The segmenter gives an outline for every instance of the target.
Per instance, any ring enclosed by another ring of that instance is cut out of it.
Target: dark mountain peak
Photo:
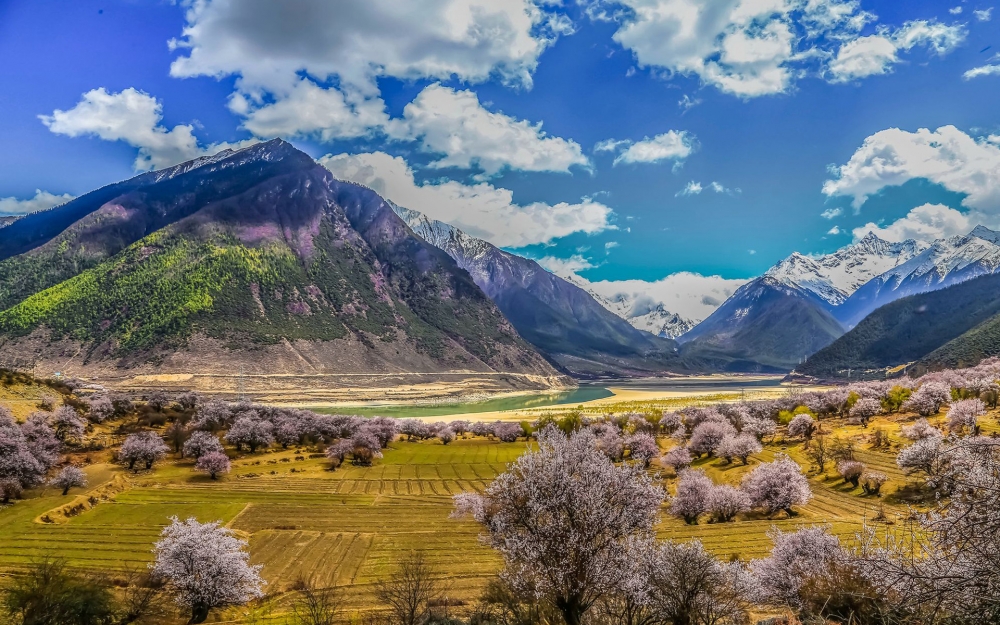
[[[142,174],[126,182],[135,182],[141,184],[153,184],[172,179],[184,174],[198,170],[200,174],[209,174],[226,169],[271,163],[280,163],[288,167],[299,169],[306,169],[317,165],[313,159],[287,142],[281,139],[273,139],[268,141],[253,143],[241,148],[228,148],[212,154],[196,158],[164,169]]]

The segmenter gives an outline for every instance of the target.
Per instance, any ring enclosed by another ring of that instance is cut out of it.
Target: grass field
[[[249,539],[253,562],[262,564],[270,593],[282,594],[302,576],[321,586],[345,586],[351,610],[372,605],[372,584],[409,551],[422,550],[453,598],[471,602],[501,564],[497,555],[477,542],[478,527],[472,521],[451,519],[452,494],[482,488],[526,449],[526,443],[501,443],[480,438],[465,438],[446,446],[437,441],[394,442],[374,467],[346,466],[330,472],[324,457],[311,458],[307,450],[280,450],[241,456],[233,462],[233,472],[217,482],[193,471],[191,460],[167,461],[148,473],[128,474],[129,486],[109,501],[59,523],[42,523],[35,519],[81,494],[76,489],[65,497],[53,489],[43,489],[0,511],[0,570],[14,570],[47,553],[64,557],[74,566],[97,571],[113,571],[146,564],[151,558],[151,546],[170,516],[196,516],[200,521],[220,520]],[[697,538],[719,556],[746,559],[765,555],[771,545],[766,533],[772,526],[785,530],[816,524],[829,525],[834,533],[849,539],[882,508],[897,524],[905,514],[905,506],[895,503],[892,493],[907,480],[894,464],[895,449],[870,450],[867,440],[872,429],[882,428],[897,438],[900,424],[876,418],[870,429],[823,422],[833,436],[856,439],[858,459],[890,475],[883,498],[866,497],[836,476],[832,462],[822,475],[809,466],[800,441],[773,441],[745,467],[715,459],[700,459],[694,465],[705,469],[715,481],[735,483],[757,463],[786,452],[808,470],[815,497],[793,519],[746,516],[733,523],[688,525],[665,515],[658,528],[661,537],[682,540]],[[125,471],[97,461],[86,468],[92,490]],[[653,466],[669,489],[674,481],[671,470]],[[239,622],[241,611],[234,609],[216,616],[228,622]],[[282,597],[270,603],[281,613]]]

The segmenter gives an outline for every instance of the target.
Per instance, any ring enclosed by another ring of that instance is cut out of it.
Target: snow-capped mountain
[[[710,368],[732,371],[762,371],[789,370],[796,364],[842,335],[844,330],[829,311],[827,302],[813,292],[765,274],[743,285],[711,315],[679,339],[683,343],[682,354],[691,361],[702,361]]]
[[[907,296],[939,289],[983,275],[996,273],[1000,267],[1000,233],[978,225],[968,235],[960,235],[938,240],[907,261],[875,277],[853,293],[839,308],[835,314],[848,328],[853,326],[875,309],[897,299]]]
[[[623,293],[618,293],[611,297],[606,297],[589,288],[588,285],[578,283],[571,278],[566,279],[587,291],[598,303],[636,328],[664,338],[676,339],[696,326],[697,322],[687,319],[667,310],[662,303],[658,302],[647,296]]]
[[[567,370],[581,377],[616,375],[650,375],[679,368],[674,342],[640,331],[618,316],[580,287],[547,271],[534,261],[509,253],[443,222],[431,219],[419,212],[390,203],[391,207],[417,235],[449,255],[470,274],[476,283],[495,303],[522,336]]]
[[[874,278],[908,261],[925,249],[927,245],[910,239],[899,243],[890,243],[869,232],[864,238],[831,254],[820,256],[807,256],[796,252],[772,267],[765,274],[785,284],[803,289],[815,294],[831,306],[838,306],[859,288]]]
[[[713,314],[679,339],[685,345],[681,352],[688,357],[725,355],[740,363],[747,361],[778,367],[792,365],[829,343],[876,309],[899,298],[942,288],[982,275],[1000,272],[1000,234],[979,225],[967,235],[938,240],[929,245],[911,240],[895,243],[884,241],[872,233],[832,254],[814,257],[795,253],[775,265],[762,276],[743,286]]]
[[[640,330],[644,330],[665,338],[675,338],[689,331],[696,325],[693,321],[686,319],[675,313],[665,310],[662,304],[657,304],[646,313],[626,318],[629,323]]]

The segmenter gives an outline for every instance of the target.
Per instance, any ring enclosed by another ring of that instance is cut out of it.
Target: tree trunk
[[[192,606],[192,612],[191,619],[188,621],[188,625],[196,625],[204,622],[207,618],[209,611],[209,606],[200,603]]]
[[[63,489],[62,494],[63,496],[67,495],[70,488],[71,487],[67,486]]]
[[[580,625],[581,623],[584,610],[578,596],[574,595],[566,598],[561,598],[556,601],[556,605],[562,614],[567,625]]]

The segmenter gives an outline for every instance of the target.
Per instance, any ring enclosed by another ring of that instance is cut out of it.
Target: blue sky
[[[413,0],[407,14],[389,0],[357,2],[200,0],[196,2],[0,0],[0,137],[0,212],[31,211],[158,166],[261,138],[284,136],[341,175],[378,187],[396,202],[423,211],[611,292],[618,288],[649,290],[687,317],[702,317],[742,280],[759,274],[793,251],[821,253],[838,249],[873,226],[886,238],[933,238],[957,233],[975,223],[1000,226],[1000,73],[998,20],[989,1],[653,0],[534,2],[526,0]]]

